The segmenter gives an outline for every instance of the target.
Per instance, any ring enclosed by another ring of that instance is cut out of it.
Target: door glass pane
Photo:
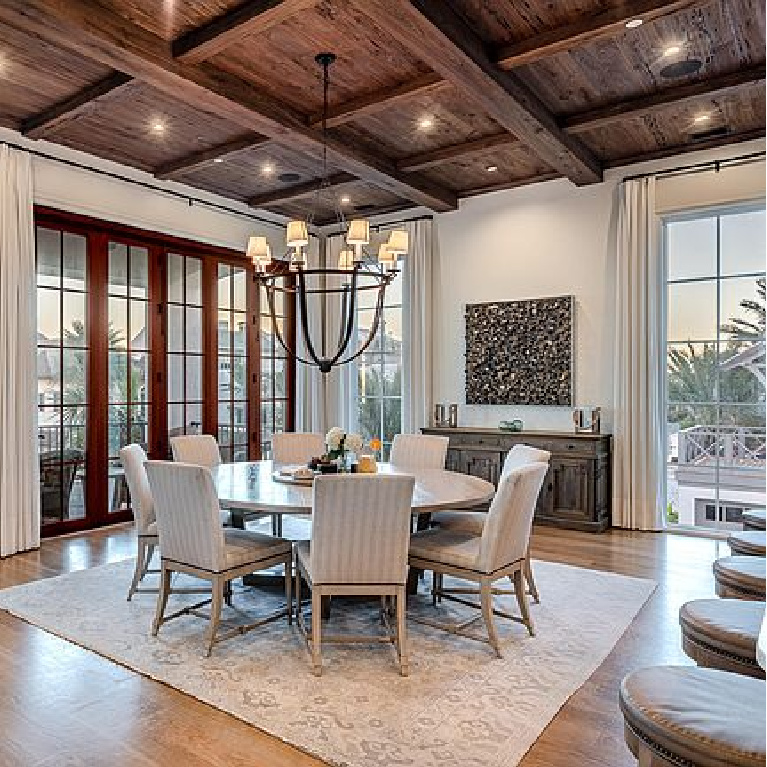
[[[708,276],[689,258],[673,272],[672,251],[698,253],[707,264],[714,253],[714,279],[668,284],[668,334],[667,367],[668,414],[667,518],[669,523],[718,529],[741,529],[743,508],[764,505],[765,437],[765,259],[765,218],[764,210],[704,216],[698,226],[681,227],[675,222],[665,226],[669,265],[669,279]]]

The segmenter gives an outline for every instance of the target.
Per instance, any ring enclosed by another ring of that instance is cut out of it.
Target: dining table
[[[281,467],[269,460],[247,462],[223,463],[211,469],[221,507],[228,509],[236,516],[255,513],[285,515],[312,515],[312,481],[296,482],[279,475]],[[428,514],[438,511],[469,509],[487,504],[494,497],[495,489],[493,484],[479,477],[443,469],[417,469],[385,463],[378,463],[376,473],[386,475],[408,475],[416,478],[412,501],[412,514],[422,522],[428,519]],[[256,586],[275,585],[273,576],[248,576],[244,583]],[[408,593],[416,593],[418,573],[411,569],[408,585]]]
[[[302,483],[275,477],[280,468],[270,460],[247,462],[223,463],[211,470],[221,507],[246,513],[256,512],[274,514],[310,515],[312,508],[312,482]],[[412,514],[417,515],[451,509],[466,509],[485,504],[492,499],[496,489],[491,483],[478,477],[442,469],[415,469],[379,462],[377,469],[379,474],[390,475],[410,475],[416,479],[412,502]]]

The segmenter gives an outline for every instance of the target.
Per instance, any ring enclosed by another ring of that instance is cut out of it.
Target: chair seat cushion
[[[226,568],[230,569],[281,555],[289,555],[293,549],[290,541],[269,535],[235,528],[224,528]]]
[[[418,532],[411,536],[409,553],[411,557],[471,570],[476,570],[480,549],[481,538],[471,533],[434,528]]]
[[[761,602],[732,599],[701,599],[688,602],[680,609],[679,618],[683,633],[706,645],[741,657],[755,663],[757,640],[765,610],[765,604]]]
[[[767,532],[756,530],[750,530],[746,531],[739,531],[730,535],[727,541],[734,555],[760,556],[764,557],[767,549]]]
[[[481,536],[487,516],[486,512],[454,511],[443,511],[435,513],[431,517],[431,522],[435,524],[441,529],[456,532],[466,532],[476,536]]]
[[[716,669],[706,669],[694,667],[668,666],[642,669],[628,675],[620,686],[620,703],[627,725],[639,738],[661,753],[665,751],[698,767],[763,767],[765,760],[765,683],[757,679]]]
[[[751,509],[743,512],[743,518],[744,530],[764,530],[767,526],[767,513],[765,510]]]
[[[718,588],[722,586],[749,598],[765,600],[765,559],[760,557],[738,555],[738,556],[722,557],[714,562],[713,570]]]

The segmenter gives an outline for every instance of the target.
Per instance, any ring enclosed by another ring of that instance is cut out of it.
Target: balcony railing
[[[767,440],[764,428],[752,427],[722,426],[720,427],[698,425],[678,431],[677,435],[678,465],[709,465],[718,461],[720,467],[748,468],[765,466],[767,456]]]

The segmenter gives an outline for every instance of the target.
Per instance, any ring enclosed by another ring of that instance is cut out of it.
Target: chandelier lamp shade
[[[398,261],[408,250],[408,232],[393,229],[385,242],[379,244],[377,256],[370,253],[371,223],[363,218],[353,218],[347,222],[335,196],[331,196],[338,226],[345,242],[340,251],[337,263],[308,264],[307,249],[316,211],[330,192],[327,164],[327,122],[330,67],[337,57],[331,53],[321,53],[314,58],[322,69],[323,97],[322,135],[323,139],[322,176],[305,218],[288,221],[285,236],[286,252],[274,258],[266,236],[254,235],[249,238],[246,252],[254,266],[255,278],[265,295],[273,334],[290,357],[305,364],[315,366],[325,375],[335,367],[348,363],[363,354],[375,338],[381,323],[386,289],[396,277]],[[301,352],[285,338],[276,310],[276,294],[295,301],[297,320],[303,340]],[[316,322],[310,311],[338,316],[337,340],[330,342],[326,322]],[[358,309],[373,307],[373,315],[368,328],[358,327]],[[329,302],[337,303],[338,312],[328,311]],[[312,332],[319,327],[321,332]]]

